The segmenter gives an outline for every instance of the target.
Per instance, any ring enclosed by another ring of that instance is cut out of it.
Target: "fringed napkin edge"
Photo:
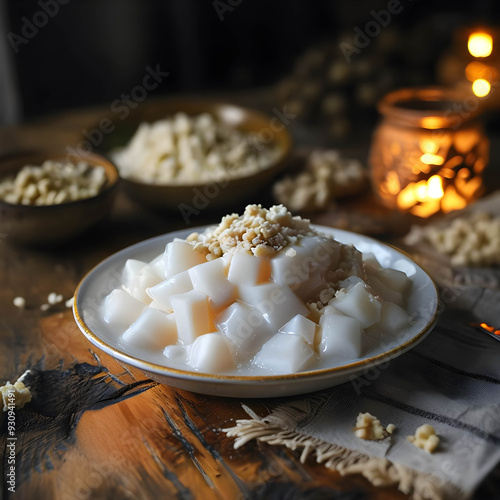
[[[307,410],[310,405],[306,403],[295,402],[276,408],[265,417],[259,416],[250,408],[242,403],[242,408],[252,418],[237,420],[234,427],[222,429],[229,437],[235,437],[234,448],[237,449],[254,440],[272,445],[282,445],[292,450],[301,450],[300,462],[304,463],[310,457],[316,457],[316,462],[343,475],[361,474],[375,486],[396,486],[403,493],[409,495],[412,500],[437,500],[448,498],[456,500],[468,498],[467,494],[449,482],[443,483],[432,475],[423,473],[381,457],[373,457],[306,434],[298,430],[299,423],[308,417]]]

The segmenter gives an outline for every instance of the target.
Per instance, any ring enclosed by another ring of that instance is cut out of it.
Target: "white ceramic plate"
[[[97,266],[84,277],[75,292],[74,315],[79,328],[90,341],[106,353],[132,366],[140,369],[154,380],[177,388],[211,395],[244,398],[282,397],[316,391],[346,382],[364,374],[376,366],[400,355],[413,347],[428,335],[438,320],[438,298],[436,289],[430,277],[407,256],[394,248],[367,237],[341,230],[315,225],[316,230],[332,235],[340,242],[353,245],[362,252],[375,254],[382,266],[404,271],[413,282],[406,309],[415,321],[396,336],[387,337],[375,342],[366,349],[363,357],[353,362],[338,366],[334,366],[287,375],[257,376],[216,375],[171,368],[158,363],[158,356],[148,358],[147,354],[139,357],[130,353],[117,335],[103,319],[100,310],[105,297],[115,288],[121,287],[121,276],[123,267],[127,259],[132,258],[148,262],[164,251],[166,244],[176,238],[184,238],[193,231],[201,232],[206,228],[195,228],[171,233],[141,242],[112,255]]]

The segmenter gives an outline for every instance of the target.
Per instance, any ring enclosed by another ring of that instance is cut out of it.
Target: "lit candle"
[[[424,218],[440,212],[448,212],[462,208],[480,196],[483,189],[482,172],[488,161],[489,144],[479,122],[472,120],[474,113],[469,110],[467,97],[459,99],[456,95],[442,89],[429,88],[425,89],[403,89],[389,94],[381,101],[379,108],[384,118],[374,133],[370,155],[371,174],[374,189],[385,205]]]

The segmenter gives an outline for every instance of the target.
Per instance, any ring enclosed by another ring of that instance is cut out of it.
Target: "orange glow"
[[[472,82],[477,79],[484,78],[488,77],[491,70],[489,66],[481,62],[473,61],[468,64],[465,70],[465,74],[467,79]]]
[[[487,80],[483,79],[476,79],[472,84],[472,89],[475,95],[479,97],[484,97],[488,95],[490,93],[491,87],[490,83]]]
[[[444,163],[444,158],[441,156],[433,154],[427,153],[426,153],[422,155],[420,159],[424,164],[441,165]]]
[[[450,184],[445,190],[443,198],[441,203],[441,207],[444,213],[446,213],[464,208],[467,204],[467,201],[463,197],[459,195],[454,187]]]
[[[500,330],[496,329],[492,326],[491,326],[486,323],[482,322],[481,324],[480,322],[480,327],[487,331],[496,335],[500,335]]]
[[[412,213],[420,217],[428,217],[440,210],[440,200],[443,196],[442,178],[438,175],[432,175],[427,181],[423,180],[415,183],[408,184],[398,195],[397,199],[398,207],[403,210],[408,210]]]
[[[469,36],[468,43],[468,49],[470,53],[473,57],[487,57],[492,54],[493,46],[493,41],[492,36],[486,33],[479,32],[477,33],[473,33]]]
[[[386,188],[388,193],[392,195],[397,195],[399,192],[401,187],[397,173],[393,171],[389,171],[387,174],[386,179]]]
[[[423,138],[425,139],[421,139],[419,143],[421,151],[424,153],[428,153],[432,155],[437,153],[439,148],[439,144],[435,141],[429,138]]]
[[[443,119],[439,117],[435,117],[429,116],[431,117],[426,117],[422,118],[421,122],[421,126],[424,128],[433,130],[436,129],[442,128],[443,124]]]

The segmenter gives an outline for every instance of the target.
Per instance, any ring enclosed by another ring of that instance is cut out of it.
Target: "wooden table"
[[[41,250],[13,247],[0,239],[0,333],[2,341],[0,379],[13,381],[28,368],[32,370],[30,380],[33,399],[24,409],[16,413],[16,492],[11,498],[28,499],[35,498],[68,500],[117,498],[242,499],[272,498],[309,499],[402,499],[406,496],[392,488],[375,488],[360,476],[343,477],[311,461],[301,465],[298,454],[284,448],[251,442],[237,451],[221,429],[233,426],[236,419],[247,417],[241,407],[242,402],[264,415],[278,400],[245,401],[197,395],[158,384],[96,349],[78,330],[71,311],[62,303],[42,312],[40,305],[46,303],[48,294],[55,291],[68,299],[85,273],[107,256],[135,242],[182,227],[180,216],[149,213],[120,194],[110,220],[87,233],[84,237],[57,249]],[[82,129],[91,125],[102,109],[63,115],[18,128],[0,130],[0,155],[45,145],[60,147],[79,140]],[[217,221],[220,214],[208,213],[191,222],[196,225]],[[26,297],[26,308],[21,310],[12,305],[15,296]],[[493,478],[479,494],[492,491],[500,482]],[[6,450],[6,420],[2,422],[1,447]],[[4,496],[10,496],[4,479],[2,485]]]

